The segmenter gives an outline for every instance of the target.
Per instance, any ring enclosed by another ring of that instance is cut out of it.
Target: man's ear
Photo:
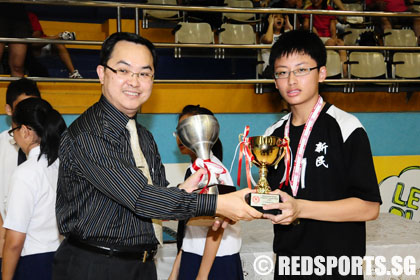
[[[326,66],[323,66],[319,68],[319,81],[320,83],[324,81],[325,80],[327,75],[327,71]]]
[[[98,65],[96,69],[97,74],[99,78],[101,84],[105,83],[104,82],[105,68],[105,67],[101,65]]]
[[[6,104],[5,107],[6,114],[10,116],[12,115],[12,109],[10,105],[8,104]]]

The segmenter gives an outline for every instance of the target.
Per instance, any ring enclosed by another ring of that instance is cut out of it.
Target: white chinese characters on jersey
[[[315,152],[318,153],[322,153],[322,155],[320,155],[316,158],[316,162],[315,163],[316,167],[325,166],[323,167],[328,168],[328,164],[326,163],[324,155],[326,155],[328,146],[327,143],[323,142],[324,143],[320,142],[317,144],[316,145]]]

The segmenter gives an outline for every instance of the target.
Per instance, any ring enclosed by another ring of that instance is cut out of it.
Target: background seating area
[[[258,45],[263,14],[244,13],[208,12],[212,16],[221,15],[221,24],[218,28],[203,19],[191,16],[192,12],[148,9],[140,10],[141,34],[157,44],[162,43],[197,44]],[[258,78],[257,71],[260,62],[258,53],[260,49],[251,47],[244,49],[202,46],[204,48],[172,47],[158,47],[159,63],[156,75],[156,79],[207,79],[234,80]],[[56,33],[60,30],[70,30],[76,32],[77,40],[102,41],[110,34],[116,31],[116,11],[115,7],[40,5],[27,5],[28,10],[36,12],[46,33]],[[354,50],[347,50],[348,61],[344,62],[350,76],[343,76],[342,71],[338,71],[338,63],[344,63],[330,58],[336,51],[329,51],[329,78],[337,79],[372,78],[400,78],[409,79],[420,78],[414,70],[409,75],[405,69],[418,68],[417,50],[399,50],[398,61],[394,62],[396,51],[376,50],[374,54],[369,50],[361,49],[356,52],[369,59],[356,60]],[[347,26],[343,33],[337,34],[342,37],[346,46],[357,46],[360,42],[360,35],[366,32],[372,32],[378,39],[378,45],[385,46],[417,47],[417,39],[412,29],[390,29],[379,32],[372,22],[372,17],[348,16],[344,22]],[[95,66],[97,65],[99,45],[74,45],[66,44],[77,70],[81,72],[84,78],[96,78]],[[67,73],[56,56],[46,55],[36,59],[46,69],[49,77],[66,77]],[[120,8],[122,30],[133,31],[134,8]],[[256,2],[244,0],[225,0],[224,5],[230,7],[254,8]],[[132,0],[125,3],[141,3],[159,5],[176,5],[180,0],[154,0],[136,1]],[[360,3],[345,3],[345,9],[359,11],[366,7]],[[334,83],[325,88],[331,91],[342,91],[344,84]],[[362,64],[374,57],[376,62],[383,58],[379,68],[370,63]],[[378,90],[383,91],[385,87],[370,83],[373,91]],[[366,72],[381,69],[381,73],[361,73],[358,68]],[[3,65],[7,74],[7,58],[3,57]],[[201,1],[188,1],[192,6]]]
[[[288,109],[286,105],[276,92],[271,79],[262,79],[257,76],[257,69],[262,67],[260,55],[261,50],[270,46],[261,46],[259,41],[261,34],[257,29],[257,23],[222,22],[220,16],[220,26],[211,28],[214,44],[182,44],[175,43],[176,26],[181,22],[196,23],[207,22],[202,13],[189,10],[192,5],[201,6],[205,12],[215,7],[204,7],[209,4],[209,0],[176,0],[185,2],[185,6],[181,6],[179,14],[182,20],[164,20],[150,17],[147,28],[143,28],[143,9],[138,9],[139,20],[138,25],[140,34],[155,43],[159,57],[153,96],[142,109],[142,113],[178,113],[187,100],[192,100],[197,104],[204,104],[216,112],[247,113],[266,113],[281,112]],[[47,69],[50,78],[43,79],[35,77],[46,98],[61,112],[67,114],[79,114],[98,99],[100,87],[97,82],[96,67],[98,63],[100,44],[110,34],[116,32],[119,25],[121,31],[136,32],[134,7],[142,1],[106,2],[114,7],[102,7],[104,2],[98,1],[101,5],[95,6],[83,6],[84,1],[74,1],[72,6],[50,5],[46,0],[37,0],[36,5],[34,1],[28,1],[27,8],[38,14],[42,26],[46,34],[54,34],[66,30],[76,32],[76,41],[66,42],[66,46],[77,68],[85,79],[73,80],[67,79],[65,68],[56,55],[50,55],[39,58],[39,62]],[[325,99],[343,109],[352,112],[385,112],[418,111],[420,100],[416,92],[420,81],[410,77],[407,83],[385,81],[381,83],[360,83],[360,79],[342,79],[342,71],[338,71],[336,76],[330,76],[322,89]],[[398,58],[397,63],[392,64],[390,60],[386,61],[387,74],[389,78],[395,77],[402,81],[402,68],[417,67],[418,60],[412,55],[410,62],[406,65],[400,63],[407,58]],[[238,33],[237,29],[246,31],[252,38],[240,35],[228,43],[225,37],[226,33]],[[8,74],[0,75],[0,94],[3,94],[10,78]],[[212,4],[219,5],[217,12],[208,12],[209,15],[223,14],[223,1],[211,0]],[[420,48],[412,47],[408,50],[396,47],[399,53],[418,53]],[[374,50],[383,54],[385,59],[393,56],[396,51],[381,50]],[[281,8],[274,10],[267,8],[263,14],[256,14],[259,18],[272,11],[280,12]],[[118,25],[117,6],[132,5],[120,9],[121,20]],[[175,57],[176,47],[181,47],[181,57]],[[361,26],[351,25],[350,28],[359,29]],[[329,54],[337,50],[329,47]],[[289,16],[293,19],[293,14],[288,9]],[[247,44],[239,38],[250,40]],[[366,47],[357,51],[362,52],[367,51]],[[363,29],[372,30],[367,24]],[[357,49],[348,49],[348,54]],[[155,10],[145,6],[145,10]],[[391,95],[387,92],[400,92]]]

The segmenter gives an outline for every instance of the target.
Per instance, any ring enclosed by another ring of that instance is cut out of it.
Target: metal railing
[[[170,84],[237,84],[272,84],[274,83],[273,79],[243,79],[239,80],[235,79],[226,79],[222,80],[214,79],[165,79],[163,80],[159,79],[155,79],[153,83]],[[372,83],[391,84],[400,83],[415,84],[420,83],[420,79],[327,79],[322,83],[327,84],[352,84],[350,83],[359,84],[367,84]],[[94,83],[99,82],[99,79],[88,79],[86,78],[80,79],[58,78],[44,77],[28,77],[28,78],[38,82],[56,82],[60,83],[64,82],[81,83]],[[11,81],[20,79],[20,77],[0,77],[0,81]]]
[[[179,11],[206,12],[240,13],[253,13],[258,14],[277,13],[300,14],[314,14],[325,15],[348,16],[375,16],[398,17],[415,17],[420,16],[420,13],[404,12],[400,13],[390,12],[368,11],[361,11],[319,10],[292,9],[284,8],[239,8],[223,6],[224,7],[212,6],[207,7],[199,6],[186,6],[164,5],[140,4],[115,2],[97,1],[92,1],[50,0],[0,0],[0,3],[15,3],[26,4],[47,5],[70,6],[102,7],[127,8],[133,8],[153,10],[175,10]]]
[[[324,15],[378,17],[420,17],[420,13],[405,12],[401,13],[362,11],[347,11],[331,10],[327,11],[278,8],[247,8],[217,7],[213,6],[207,7],[140,4],[98,1],[80,1],[62,0],[58,1],[50,0],[0,0],[0,3],[34,4],[41,5],[72,6],[95,7],[107,7],[116,9],[117,27],[117,31],[121,31],[121,8],[133,8],[135,11],[135,32],[139,34],[139,9],[158,10],[173,10],[191,12],[213,12],[234,13],[273,14],[277,13],[288,14],[310,14],[311,19],[313,15]],[[272,79],[216,80],[211,79],[189,80],[162,80],[156,79],[154,83],[174,83],[178,84],[183,83],[194,83],[198,84],[202,83],[215,84],[256,84],[256,92],[260,91],[262,85],[274,83]],[[204,48],[223,49],[270,49],[271,45],[240,45],[218,44],[191,44],[169,43],[153,43],[158,48]],[[354,88],[354,84],[379,83],[386,83],[394,86],[401,83],[408,84],[420,83],[420,79],[326,79],[323,83],[334,84],[348,84]],[[102,41],[73,41],[35,38],[26,38],[22,39],[14,38],[0,38],[0,42],[19,43],[47,43],[60,44],[83,45],[102,45]],[[420,47],[402,47],[380,46],[327,46],[326,49],[337,50],[350,50],[391,51],[395,50],[404,51],[420,51]],[[98,79],[79,79],[36,77],[28,77],[36,81],[45,82],[60,82],[87,83],[98,82]],[[0,77],[0,81],[10,81],[18,79],[14,77]]]
[[[175,47],[184,48],[211,48],[218,49],[216,48],[245,49],[271,49],[271,45],[263,44],[245,44],[241,45],[227,44],[208,44],[176,43],[153,43],[155,47],[160,48],[177,48]],[[48,43],[59,44],[82,45],[96,45],[101,46],[103,42],[101,41],[93,41],[69,40],[53,39],[31,38],[12,38],[0,37],[0,42],[8,43]],[[420,51],[420,47],[390,46],[326,46],[326,50],[360,50],[379,51],[383,50],[388,51]]]

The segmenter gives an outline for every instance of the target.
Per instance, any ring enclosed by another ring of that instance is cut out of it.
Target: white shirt
[[[9,192],[9,183],[11,175],[17,166],[18,156],[18,150],[19,148],[12,137],[10,137],[7,129],[0,134],[0,213],[4,221],[5,213],[5,204],[7,200],[7,195]]]
[[[192,253],[200,255],[203,255],[207,234],[210,227],[202,226],[194,226],[186,225],[182,248],[183,251]],[[224,231],[222,239],[218,250],[216,256],[224,256],[236,254],[240,251],[241,245],[240,227],[239,223],[232,225],[228,225]],[[219,181],[223,181],[227,185],[234,185],[230,175],[227,171],[226,173],[219,176]],[[224,167],[222,163],[212,154],[211,157],[211,161],[220,165]]]
[[[24,233],[26,233],[26,237],[21,255],[22,256],[56,251],[60,243],[58,230],[55,213],[56,192],[57,186],[59,159],[49,166],[45,154],[38,160],[40,152],[39,146],[32,149],[29,153],[27,160],[16,168],[12,175],[10,182],[10,191],[8,196],[6,216],[4,223],[5,228]]]

